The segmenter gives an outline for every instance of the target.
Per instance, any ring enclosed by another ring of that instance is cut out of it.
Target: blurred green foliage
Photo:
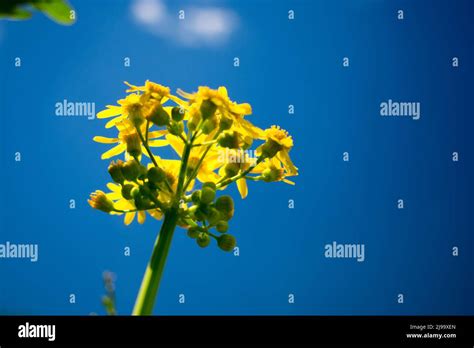
[[[75,12],[66,0],[0,0],[0,19],[21,20],[25,20],[31,18],[34,10],[38,10],[44,13],[49,18],[57,23],[64,25],[72,25],[75,21]]]

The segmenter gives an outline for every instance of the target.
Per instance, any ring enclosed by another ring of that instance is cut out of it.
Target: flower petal
[[[120,154],[126,150],[126,145],[124,144],[120,144],[114,147],[102,154],[101,159],[108,159],[112,157]]]
[[[100,136],[95,136],[93,139],[93,141],[100,143],[107,144],[111,144],[116,143],[120,140],[117,138],[111,138]]]
[[[240,179],[236,181],[238,182],[236,182],[238,190],[243,200],[244,199],[245,199],[248,194],[248,189],[245,177]]]

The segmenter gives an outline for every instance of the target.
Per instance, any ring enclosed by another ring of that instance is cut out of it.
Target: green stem
[[[167,257],[178,218],[178,209],[175,206],[165,213],[165,217],[159,234],[155,243],[152,255],[144,275],[138,295],[135,304],[132,315],[151,315],[162,276]]]

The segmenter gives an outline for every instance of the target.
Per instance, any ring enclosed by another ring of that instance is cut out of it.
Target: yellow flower
[[[129,94],[123,99],[118,100],[118,104],[121,106],[107,105],[107,109],[102,111],[97,114],[97,118],[106,118],[115,117],[105,125],[105,128],[111,128],[119,122],[123,120],[128,118],[135,124],[139,125],[143,122],[145,109],[146,106],[143,103],[139,94]]]
[[[170,88],[153,82],[146,79],[144,86],[136,86],[129,83],[125,81],[125,84],[131,87],[125,92],[143,92],[141,99],[143,103],[147,103],[151,99],[157,100],[160,104],[164,104],[170,99],[179,105],[185,105],[186,103],[179,98],[170,94]]]
[[[219,159],[220,162],[227,165],[233,165],[237,171],[243,171],[247,170],[250,166],[255,164],[256,159],[249,156],[247,152],[241,150],[231,149],[226,149],[221,152],[221,156]],[[237,188],[240,194],[242,199],[245,199],[248,194],[248,188],[247,183],[245,178],[242,178],[236,181]],[[221,177],[226,177],[226,166],[222,166],[218,172]],[[224,157],[224,159],[221,158]]]
[[[273,126],[270,128],[265,130],[265,136],[266,142],[257,149],[258,153],[262,155],[266,158],[273,158],[275,155],[281,161],[285,169],[288,173],[292,175],[296,175],[298,171],[297,167],[295,167],[291,160],[289,156],[289,152],[293,146],[293,141],[291,136],[289,136],[288,132],[278,126]]]
[[[207,152],[205,159],[201,164],[197,173],[197,179],[201,182],[217,182],[222,178],[214,172],[214,171],[226,163],[219,161],[220,156],[218,150],[215,145],[213,145]],[[207,146],[196,146],[191,149],[188,164],[188,174],[190,174],[197,165],[206,150]],[[165,136],[171,146],[179,156],[182,156],[184,148],[184,143],[177,137],[169,134]],[[212,140],[212,135],[206,135],[202,134],[196,138],[195,143],[198,144],[202,142],[206,142]],[[192,185],[190,185],[189,190]]]
[[[267,182],[271,182],[282,181],[288,184],[293,185],[296,183],[285,178],[297,175],[297,173],[289,173],[281,161],[276,157],[274,157],[269,159],[268,158],[254,168],[251,172],[255,174],[258,173],[262,174],[263,180]]]
[[[124,225],[130,225],[137,215],[137,221],[141,224],[145,223],[146,215],[146,211],[135,211],[136,207],[133,200],[128,200],[123,197],[121,191],[121,186],[113,183],[108,183],[107,186],[112,192],[106,194],[107,198],[114,201],[115,209],[125,211],[124,220]],[[150,215],[156,219],[161,219],[163,214],[160,210],[156,209],[146,210]],[[122,215],[124,213],[120,212],[113,212],[110,214],[118,215]],[[125,181],[125,184],[130,184],[136,186],[136,184],[132,182]]]
[[[187,93],[179,89],[177,93],[188,99],[191,106],[196,111],[201,109],[203,102],[208,101],[212,102],[216,107],[218,112],[216,113],[220,121],[224,118],[229,118],[232,122],[234,129],[245,136],[249,136],[253,138],[263,138],[264,136],[263,131],[251,123],[244,119],[244,116],[252,114],[252,109],[249,103],[238,104],[230,100],[226,88],[222,86],[215,90],[205,86],[198,87],[198,92],[193,94]]]
[[[112,212],[115,208],[114,207],[114,203],[108,198],[104,192],[100,190],[96,190],[95,192],[90,195],[90,199],[88,201],[91,207],[102,211],[108,213]]]
[[[95,136],[93,140],[100,143],[107,144],[118,144],[102,154],[101,159],[107,159],[116,156],[127,150],[127,145],[132,145],[131,143],[140,139],[134,126],[127,120],[122,120],[116,124],[119,133],[117,138],[111,138],[100,136]],[[162,139],[158,139],[167,133],[166,129],[165,130],[151,131],[148,133],[149,143],[148,143],[150,147],[158,147],[167,146],[168,142]],[[141,152],[148,156],[148,155],[144,147],[140,144]],[[146,131],[146,125],[142,124],[141,129],[143,135]]]

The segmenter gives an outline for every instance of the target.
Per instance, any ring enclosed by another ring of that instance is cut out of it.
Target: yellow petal
[[[179,156],[181,156],[183,152],[184,146],[182,140],[175,136],[168,134],[167,136],[166,134],[166,139]]]
[[[102,154],[101,159],[108,159],[112,157],[120,154],[126,150],[126,145],[124,144],[120,144],[114,147]]]
[[[93,141],[100,143],[107,144],[111,144],[116,143],[118,142],[118,138],[111,138],[100,136],[95,136],[93,139]]]
[[[238,190],[243,200],[244,199],[245,199],[248,193],[248,189],[247,185],[246,180],[245,178],[242,178],[236,181],[238,189]]]
[[[139,210],[137,219],[140,224],[143,224],[145,221],[146,217],[146,213],[144,211],[140,211]]]
[[[107,108],[109,109],[106,109],[97,113],[96,117],[99,118],[107,118],[115,116],[120,115],[122,111],[121,107],[108,105]]]
[[[163,140],[157,139],[159,140],[150,140],[148,144],[151,147],[161,147],[169,145],[169,142],[167,140]]]
[[[126,213],[124,219],[124,224],[128,226],[129,225],[131,224],[135,217],[136,212],[128,212],[130,213]]]
[[[106,129],[112,128],[114,126],[119,122],[125,118],[125,116],[121,116],[117,117],[107,122],[105,126]]]
[[[121,191],[121,186],[118,185],[114,183],[107,183],[107,188],[109,188],[112,192],[116,192],[120,193]]]
[[[150,139],[158,138],[163,136],[163,135],[167,134],[167,130],[160,130],[156,131],[153,131],[149,132],[148,137]]]

